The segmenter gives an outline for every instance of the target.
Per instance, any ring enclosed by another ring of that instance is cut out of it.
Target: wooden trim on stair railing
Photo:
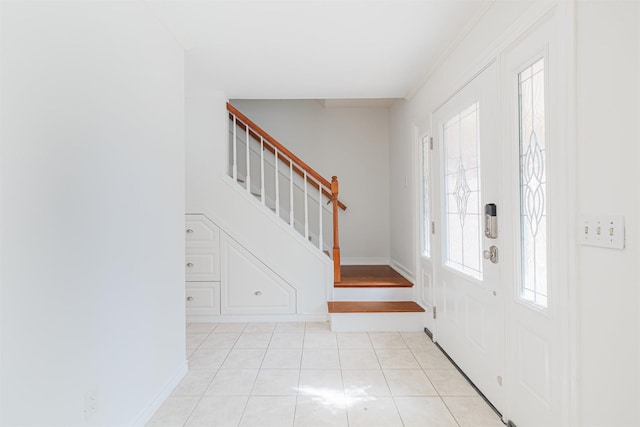
[[[235,116],[241,119],[240,121],[236,121],[236,125],[243,129],[244,132],[248,129],[250,136],[260,143],[260,138],[266,139],[264,136],[256,132],[252,129],[250,124],[245,124],[243,119],[239,116]],[[304,169],[298,167],[294,159],[293,164],[293,172],[304,178]],[[284,157],[288,157],[281,148],[278,148],[279,155],[278,159],[282,162],[288,165],[288,162],[285,161]],[[275,154],[276,150],[272,145],[270,140],[269,143],[264,145],[264,148],[273,154]],[[326,189],[323,184],[322,189],[323,195],[329,199],[332,197],[331,192]],[[316,189],[317,189],[321,186],[314,180],[307,178],[307,182]],[[338,199],[338,205],[344,212],[348,207]],[[233,119],[233,113],[229,114],[230,119]],[[330,188],[329,184],[326,188]],[[285,154],[283,158],[282,154]],[[309,171],[306,172],[310,174]]]
[[[328,189],[331,188],[331,183],[303,161],[296,156],[260,127],[239,111],[239,110],[229,103],[227,103],[227,108],[230,113],[240,119],[240,122],[235,122],[241,127],[246,130],[247,126],[249,127],[249,132],[252,137],[259,141],[261,137],[269,143],[265,146],[270,152],[275,153],[274,146],[278,151],[278,153],[282,154],[293,162],[294,166],[294,172],[303,178],[305,171],[324,187]],[[338,200],[339,207],[345,211],[348,207]],[[331,194],[327,191],[323,189],[323,193],[326,197],[331,198]],[[312,180],[306,180],[317,189],[318,185]]]

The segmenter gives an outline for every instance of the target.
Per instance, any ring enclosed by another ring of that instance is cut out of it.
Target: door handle
[[[495,245],[491,245],[488,250],[483,250],[483,255],[484,259],[490,260],[492,263],[497,264],[499,260],[498,255],[498,249]]]

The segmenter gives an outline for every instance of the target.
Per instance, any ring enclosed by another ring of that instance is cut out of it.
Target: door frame
[[[431,117],[429,116],[413,124],[412,145],[412,155],[414,160],[412,166],[415,188],[413,195],[413,210],[414,232],[415,269],[416,287],[414,295],[419,304],[425,308],[425,314],[423,325],[432,335],[432,339],[438,335],[436,331],[437,325],[433,313],[435,302],[434,286],[435,280],[433,265],[433,233],[429,230],[430,254],[429,259],[430,271],[425,272],[423,266],[423,239],[426,232],[423,215],[424,208],[423,195],[424,191],[423,176],[424,137],[432,138]],[[430,198],[431,204],[429,208],[431,221],[433,221],[433,195],[431,190]],[[429,172],[433,171],[433,156],[430,148],[429,156]],[[429,174],[430,189],[433,190],[433,173]],[[426,288],[425,277],[428,273],[430,284]],[[427,296],[431,303],[425,299]]]

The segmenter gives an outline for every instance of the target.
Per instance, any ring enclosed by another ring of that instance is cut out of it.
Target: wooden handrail
[[[236,121],[236,124],[246,132],[247,128],[251,137],[259,142],[261,137],[266,140],[264,135],[258,133],[253,130],[250,124],[245,124],[243,119],[240,121]],[[304,170],[296,165],[295,161],[293,161],[293,171],[298,175],[304,178]],[[332,195],[330,191],[330,185],[325,188],[325,186],[322,187],[322,194],[329,199],[331,199]],[[265,144],[264,148],[275,155],[276,149],[271,145],[273,141],[269,141],[269,144]],[[307,177],[307,182],[316,189],[320,186],[317,182]],[[337,201],[339,208],[344,211],[348,208],[344,203],[339,200]],[[285,157],[289,157],[278,147],[278,154],[285,154]],[[278,156],[280,161],[288,165],[282,156]],[[235,113],[230,113],[228,118],[233,119]],[[309,175],[310,171],[306,171]],[[240,117],[236,115],[236,117]]]
[[[278,151],[284,154],[296,164],[306,171],[310,175],[327,188],[331,188],[330,182],[323,177],[312,168],[292,153],[271,136],[265,131],[244,115],[231,104],[227,102],[227,109],[248,126],[271,144],[278,149]]]

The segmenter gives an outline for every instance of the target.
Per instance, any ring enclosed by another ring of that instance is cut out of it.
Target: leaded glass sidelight
[[[446,251],[446,265],[478,279],[482,279],[481,220],[480,199],[479,130],[479,103],[475,102],[445,123],[443,130],[445,184],[445,225],[444,230],[447,244]]]
[[[431,232],[430,199],[430,169],[429,154],[431,137],[426,136],[422,138],[422,188],[423,198],[422,202],[423,214],[423,256],[428,257],[430,256],[430,236]]]
[[[519,74],[519,121],[520,173],[521,279],[520,297],[541,307],[547,307],[547,232],[545,150],[546,143],[544,59],[540,59]]]

